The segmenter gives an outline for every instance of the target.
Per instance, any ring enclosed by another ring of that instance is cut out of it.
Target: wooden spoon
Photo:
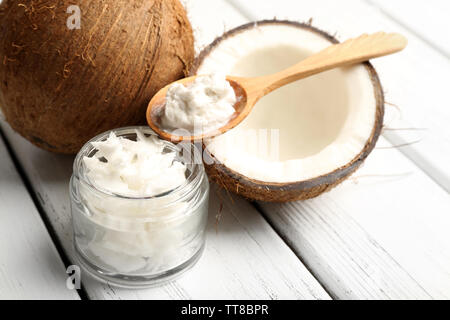
[[[147,121],[151,128],[162,138],[173,142],[186,141],[197,141],[222,134],[235,127],[246,118],[259,99],[280,87],[295,81],[332,69],[359,63],[378,57],[388,55],[400,51],[406,47],[407,39],[399,34],[393,33],[387,34],[382,31],[371,35],[364,34],[357,38],[348,40],[342,43],[333,45],[319,52],[284,70],[274,74],[258,77],[249,78],[229,76],[226,77],[235,91],[238,101],[234,106],[236,111],[234,115],[226,125],[214,131],[192,136],[177,136],[165,131],[160,126],[160,117],[164,107],[166,93],[171,84],[163,88],[153,97],[148,106],[147,113]],[[187,85],[195,80],[197,76],[182,79],[175,82]]]

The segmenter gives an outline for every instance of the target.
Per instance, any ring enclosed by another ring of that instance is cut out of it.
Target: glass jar
[[[97,151],[90,142],[106,140],[111,132],[106,132],[92,139],[82,148],[75,159],[70,186],[71,205],[75,251],[80,265],[95,278],[121,287],[138,288],[148,287],[172,279],[195,264],[203,252],[208,211],[209,185],[202,162],[197,160],[199,152],[195,147],[189,147],[189,157],[186,157],[186,149],[166,141],[165,150],[178,152],[176,159],[187,166],[186,181],[180,186],[172,190],[156,196],[139,198],[125,196],[102,190],[89,181],[83,158],[93,156]],[[116,136],[136,140],[136,128],[147,136],[155,134],[149,127],[130,127],[113,130]]]

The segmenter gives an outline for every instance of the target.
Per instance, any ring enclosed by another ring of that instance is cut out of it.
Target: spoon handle
[[[387,34],[383,32],[380,32],[369,35],[365,34],[353,39],[350,39],[342,43],[333,45],[323,50],[280,72],[271,75],[250,79],[255,89],[258,87],[261,97],[282,86],[295,81],[338,67],[359,63],[374,58],[391,54],[400,51],[406,47],[407,43],[407,39],[400,34],[392,33]]]

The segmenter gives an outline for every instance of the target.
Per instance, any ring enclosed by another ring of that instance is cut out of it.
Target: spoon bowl
[[[227,76],[226,80],[229,82],[234,91],[237,101],[233,106],[235,111],[227,124],[220,128],[209,132],[205,132],[195,135],[179,136],[171,133],[168,129],[163,129],[161,122],[161,118],[164,111],[167,91],[173,84],[178,83],[187,86],[194,81],[199,76],[191,76],[174,82],[161,89],[151,100],[147,109],[147,121],[150,127],[162,138],[176,143],[182,141],[200,141],[207,138],[212,138],[224,133],[238,125],[248,114],[252,109],[247,107],[247,92],[241,85],[239,81],[246,78],[242,78]]]

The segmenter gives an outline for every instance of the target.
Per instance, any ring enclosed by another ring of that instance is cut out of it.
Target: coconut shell
[[[97,134],[114,128],[145,123],[145,113],[148,102],[159,89],[184,76],[194,58],[192,30],[183,7],[178,0],[108,0],[94,1],[80,0],[75,3],[81,8],[81,28],[72,30],[67,27],[67,21],[73,13],[67,13],[67,8],[75,2],[67,0],[26,0],[22,1],[6,0],[0,7],[0,105],[5,116],[12,128],[37,146],[58,153],[76,153],[84,143]]]
[[[377,73],[372,65],[368,61],[364,65],[369,75],[372,82],[376,100],[376,119],[371,134],[364,147],[358,155],[347,164],[327,174],[307,180],[289,183],[273,183],[251,179],[231,169],[220,163],[217,158],[205,151],[209,158],[205,162],[206,171],[210,179],[229,191],[240,195],[252,200],[272,202],[286,202],[314,198],[338,185],[356,171],[374,148],[381,133],[384,115],[384,96],[381,84]],[[316,28],[308,24],[289,21],[271,20],[258,21],[260,22],[246,24],[229,31],[217,39],[202,51],[194,63],[190,72],[191,76],[196,74],[204,59],[207,59],[210,52],[223,40],[255,27],[255,25],[276,24],[287,24],[291,26],[306,29],[319,35],[330,41],[330,43],[338,43],[337,39],[323,31]]]

